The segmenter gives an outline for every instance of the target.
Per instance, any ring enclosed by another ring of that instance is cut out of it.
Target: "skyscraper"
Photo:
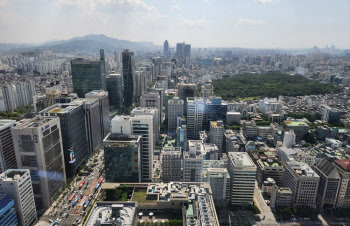
[[[76,92],[79,97],[83,98],[85,94],[93,90],[106,90],[105,73],[105,63],[104,50],[100,49],[100,60],[87,60],[83,58],[78,58],[71,61],[72,79],[74,92]]]
[[[16,169],[17,167],[15,152],[13,142],[11,131],[11,128],[15,125],[16,121],[15,120],[11,120],[3,119],[4,120],[0,120],[0,173],[1,173],[8,169]]]
[[[101,132],[102,140],[109,134],[110,130],[110,126],[109,109],[109,103],[108,92],[101,90],[94,90],[90,92],[85,94],[85,98],[90,99],[90,98],[94,99],[98,99],[99,101],[100,120],[101,122]]]
[[[33,190],[35,195],[35,200],[37,211],[43,213],[53,204],[55,195],[62,187],[63,189],[66,180],[65,173],[65,165],[63,157],[61,130],[59,118],[55,117],[39,117],[20,121],[12,128],[12,132],[16,154],[17,164],[19,169],[30,169]],[[28,180],[30,181],[30,176]]]
[[[169,46],[169,44],[167,40],[165,40],[164,45],[163,55],[166,57],[168,56]]]
[[[54,116],[59,117],[60,121],[61,129],[61,134],[63,146],[63,150],[66,168],[67,177],[71,177],[75,175],[78,171],[80,166],[84,160],[88,157],[89,153],[89,149],[87,137],[85,116],[85,112],[82,103],[70,103],[66,104],[57,104],[43,110],[38,114],[45,116]]]
[[[122,75],[118,74],[110,74],[106,76],[106,85],[108,93],[110,109],[111,108],[118,111],[116,112],[119,113],[120,113],[122,109],[123,105],[123,79]]]
[[[199,135],[199,132],[202,131],[202,125],[204,113],[204,105],[205,105],[202,98],[194,98],[191,97],[187,98],[187,137],[189,140],[192,139],[198,139]]]
[[[128,49],[125,49],[122,53],[123,74],[124,86],[124,107],[131,107],[134,102],[135,88],[135,70],[134,53],[129,51]]]

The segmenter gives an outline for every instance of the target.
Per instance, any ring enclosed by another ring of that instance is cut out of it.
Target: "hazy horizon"
[[[311,48],[315,45],[321,48],[334,44],[338,49],[349,49],[350,45],[346,38],[350,36],[350,31],[346,28],[350,27],[350,2],[346,0],[341,0],[334,2],[323,0],[316,1],[308,0],[303,1],[271,0],[223,0],[219,2],[212,0],[196,0],[192,1],[176,0],[165,1],[157,0],[78,0],[74,1],[64,0],[45,1],[41,0],[0,0],[0,29],[3,33],[0,37],[0,43],[40,43],[57,40],[65,40],[91,34],[102,34],[117,39],[138,42],[150,42],[161,46],[166,39],[172,47],[179,42],[191,43],[193,48],[227,48],[292,49]]]

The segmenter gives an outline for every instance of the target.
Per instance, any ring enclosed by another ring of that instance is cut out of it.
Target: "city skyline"
[[[0,39],[0,43],[40,43],[52,40],[63,40],[90,34],[104,34],[110,37],[138,42],[145,41],[161,46],[164,40],[168,40],[171,47],[182,40],[193,44],[192,48],[205,47],[279,48],[310,48],[315,45],[323,48],[333,44],[338,48],[343,49],[350,48],[345,38],[350,34],[345,28],[350,26],[349,3],[344,0],[339,1],[334,5],[325,0],[318,1],[317,8],[313,1],[289,2],[282,0],[272,0],[224,1],[220,5],[211,0],[182,1],[136,0],[111,0],[71,1],[62,0],[52,1],[16,1],[0,0],[0,29],[4,31]]]

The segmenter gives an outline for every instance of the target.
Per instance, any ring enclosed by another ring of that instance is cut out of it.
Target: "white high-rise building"
[[[33,223],[37,218],[36,208],[35,203],[31,181],[30,172],[28,169],[9,169],[0,175],[0,194],[8,194],[10,198],[14,200],[17,218],[19,222],[19,225],[25,226],[29,226],[33,224]]]
[[[17,165],[19,169],[30,169],[33,188],[37,211],[44,212],[51,206],[54,201],[54,197],[59,190],[64,187],[66,179],[65,164],[63,153],[60,122],[59,117],[46,117],[38,116],[38,117],[17,122],[16,126],[12,128],[12,133],[16,155]],[[72,150],[72,159],[74,160],[74,150]]]
[[[154,135],[153,134],[154,129],[153,128],[154,118],[153,120],[153,115],[135,115],[134,117],[121,115],[116,115],[112,120],[112,133],[118,133],[128,135],[142,135],[141,165],[142,168],[141,171],[142,175],[141,178],[143,182],[151,182],[153,175],[153,153],[154,149],[153,140]]]
[[[133,117],[137,115],[152,115],[153,117],[153,130],[154,128],[153,137],[154,145],[156,145],[156,143],[158,136],[160,133],[160,127],[159,113],[158,109],[153,107],[136,107],[131,111],[130,116]]]
[[[175,132],[177,127],[177,118],[183,116],[184,106],[184,101],[179,99],[178,97],[174,97],[173,99],[168,101],[168,131],[171,132]]]
[[[288,130],[290,131],[285,131],[284,134],[283,141],[283,145],[287,147],[288,148],[292,148],[295,144],[296,136],[293,130]]]
[[[183,157],[183,181],[186,182],[202,182],[203,160],[204,147],[201,140],[189,140],[188,143],[188,151],[184,152]]]
[[[195,97],[195,98],[190,97],[188,98],[187,99],[187,138],[190,139],[198,139],[199,135],[199,132],[202,131],[202,127],[204,114],[205,105],[204,102],[202,98]]]
[[[231,152],[227,154],[229,158],[228,165],[228,170],[230,175],[231,181],[230,200],[232,205],[252,205],[253,201],[255,185],[256,171],[256,166],[252,160],[246,152]]]
[[[286,168],[283,179],[283,186],[290,188],[293,194],[293,206],[298,207],[309,207],[316,208],[316,200],[320,178],[318,174],[313,170],[304,162],[300,162],[290,161],[291,162],[286,162],[285,167]]]
[[[219,152],[223,152],[223,147],[224,133],[225,129],[224,126],[223,121],[212,121],[210,122],[210,126],[209,137],[210,143],[216,144],[219,150]]]

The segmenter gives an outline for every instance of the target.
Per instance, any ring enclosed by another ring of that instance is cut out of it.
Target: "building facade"
[[[11,132],[11,128],[16,124],[16,120],[11,120],[4,119],[0,120],[0,174],[8,169],[16,169],[17,165],[15,151],[13,143],[13,140]]]

